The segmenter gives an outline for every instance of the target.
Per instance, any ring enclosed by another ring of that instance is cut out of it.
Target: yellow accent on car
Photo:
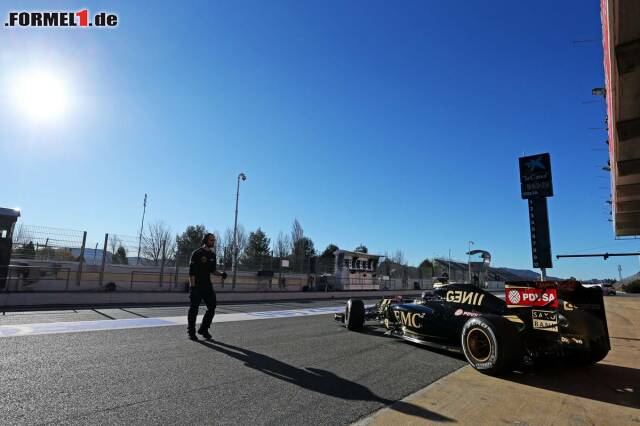
[[[504,318],[512,322],[519,323],[523,324],[524,323],[518,316],[514,315],[503,315]]]

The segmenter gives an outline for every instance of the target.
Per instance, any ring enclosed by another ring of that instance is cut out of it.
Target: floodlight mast
[[[235,288],[237,277],[237,266],[238,256],[237,233],[237,222],[238,212],[239,194],[239,190],[240,180],[245,181],[247,178],[245,174],[241,172],[237,178],[237,190],[236,194],[235,215],[234,222],[233,245],[233,258],[232,260],[233,264],[233,268],[232,289],[236,289]]]

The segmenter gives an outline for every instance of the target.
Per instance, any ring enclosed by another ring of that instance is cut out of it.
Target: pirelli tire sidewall
[[[349,299],[346,304],[344,321],[346,326],[349,330],[356,331],[362,330],[364,326],[365,318],[365,314],[364,301],[357,299]]]
[[[496,315],[484,315],[482,316],[469,319],[463,326],[461,339],[461,345],[466,359],[473,368],[483,373],[491,375],[498,375],[510,371],[522,360],[522,343],[521,338],[516,328],[508,320]],[[479,360],[473,356],[473,351],[469,346],[470,336],[477,335],[485,338],[489,345],[486,356]]]

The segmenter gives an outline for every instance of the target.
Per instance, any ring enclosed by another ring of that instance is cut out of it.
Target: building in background
[[[603,40],[605,80],[605,90],[603,94],[606,96],[609,152],[610,157],[612,218],[616,237],[633,236],[640,235],[640,0],[601,0],[601,16]]]
[[[343,290],[356,289],[368,289],[375,290],[379,289],[380,285],[376,272],[381,256],[373,254],[356,252],[344,250],[337,250],[334,252],[335,262],[335,271],[336,287]]]

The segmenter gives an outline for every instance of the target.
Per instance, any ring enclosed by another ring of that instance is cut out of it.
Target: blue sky
[[[249,177],[241,189],[239,220],[249,231],[261,226],[273,239],[297,218],[320,250],[331,242],[348,249],[363,242],[375,253],[402,249],[412,264],[437,254],[462,259],[469,239],[493,254],[494,264],[519,268],[532,267],[526,202],[519,197],[517,158],[524,153],[551,152],[555,192],[549,203],[553,253],[638,250],[636,241],[616,241],[608,217],[609,175],[600,169],[608,160],[603,129],[604,105],[591,95],[591,89],[603,85],[601,33],[598,1],[537,2],[425,1],[330,1],[320,2],[280,1],[166,2],[47,2],[48,9],[106,11],[119,14],[118,29],[37,29],[1,28],[0,59],[0,152],[7,181],[0,194],[0,206],[20,206],[24,224],[87,230],[90,245],[102,239],[105,232],[137,235],[144,192],[149,193],[148,222],[163,220],[176,232],[198,222],[220,231],[233,224],[236,175],[242,171]],[[46,123],[31,122],[16,110],[10,91],[14,76],[33,68],[55,70],[73,90],[69,106],[62,118]],[[637,257],[608,260],[556,261],[551,274],[584,278],[616,276],[618,263],[626,274],[639,270]],[[0,12],[38,9],[42,2],[3,3]]]

